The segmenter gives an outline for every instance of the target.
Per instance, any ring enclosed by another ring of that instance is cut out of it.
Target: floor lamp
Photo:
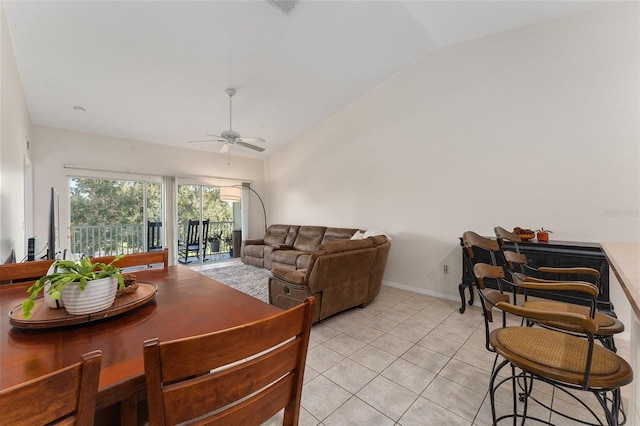
[[[236,202],[241,201],[241,189],[248,189],[256,195],[260,202],[263,210],[265,235],[267,231],[267,221],[266,210],[262,199],[258,193],[253,189],[249,186],[245,185],[233,185],[227,186],[220,187],[220,199],[223,201],[229,201]]]

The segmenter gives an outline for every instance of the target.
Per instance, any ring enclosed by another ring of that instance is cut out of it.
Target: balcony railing
[[[73,226],[71,230],[71,250],[74,254],[94,256],[104,256],[135,253],[147,251],[146,232],[146,226],[142,224],[115,224],[113,225],[85,225]],[[206,255],[229,252],[232,247],[232,239],[233,222],[209,222],[209,237],[221,233],[222,237],[218,248],[212,246],[212,242],[208,241],[206,247]],[[178,227],[178,238],[186,237],[187,223],[180,223]]]

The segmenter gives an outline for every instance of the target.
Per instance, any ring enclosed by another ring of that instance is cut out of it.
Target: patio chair
[[[162,242],[161,233],[162,221],[148,221],[147,232],[147,251],[159,251],[163,249]]]
[[[190,253],[195,253],[199,259],[201,255],[203,261],[206,251],[207,243],[209,239],[209,220],[202,220],[202,235],[200,232],[200,221],[196,220],[189,220],[187,227],[187,237],[185,240],[181,239],[178,240],[178,261],[185,264],[191,262],[188,260]]]

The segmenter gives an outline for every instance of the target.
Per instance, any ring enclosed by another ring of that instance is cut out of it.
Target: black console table
[[[541,266],[556,267],[589,267],[597,270],[601,273],[600,284],[601,290],[597,301],[599,310],[614,314],[614,307],[610,300],[609,283],[609,265],[599,243],[558,241],[540,242],[533,240],[519,243],[520,252],[526,256],[530,266],[537,268]],[[472,272],[469,268],[466,251],[460,238],[460,244],[462,248],[463,272],[462,281],[459,285],[459,289],[462,305],[459,312],[464,313],[466,307],[464,290],[469,289],[470,297],[469,304],[473,304],[473,293],[472,286],[474,282]],[[580,276],[556,276],[556,274],[548,274],[542,278],[558,280],[562,279],[569,280],[580,280]],[[475,262],[491,263],[487,252],[477,252]],[[553,299],[575,303],[581,303],[570,295],[553,296]],[[512,243],[507,243],[506,249],[516,251]],[[495,288],[495,284],[487,283],[487,286]],[[540,295],[533,292],[529,292],[532,296]]]

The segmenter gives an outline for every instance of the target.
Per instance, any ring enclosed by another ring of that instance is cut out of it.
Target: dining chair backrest
[[[511,232],[499,226],[494,227],[494,232],[496,236],[498,243],[502,246],[504,246],[505,242],[509,242],[513,243],[516,250],[519,254],[519,249],[518,243],[522,242],[522,239],[519,234],[514,233],[516,232]]]
[[[475,263],[476,254],[477,254],[476,250],[479,249],[485,251],[489,256],[493,265],[498,265],[500,260],[498,256],[500,253],[500,248],[498,242],[494,239],[484,237],[472,231],[466,231],[463,235],[462,241],[466,251],[468,259]]]
[[[168,248],[161,251],[144,252],[127,254],[116,262],[115,265],[120,268],[125,268],[137,266],[149,266],[158,264],[162,264],[165,269],[168,265]],[[91,257],[92,263],[105,263],[107,264],[114,260],[116,256],[106,256],[102,257]]]
[[[29,262],[6,264],[0,265],[0,284],[4,285],[9,284],[14,284],[19,283],[24,284],[36,281],[37,279],[46,275],[54,260],[38,260]]]
[[[315,300],[311,296],[294,308],[264,319],[216,332],[160,343],[157,338],[145,341],[143,350],[150,426],[176,424],[199,417],[203,424],[260,425],[284,408],[284,425],[298,425],[304,371]]]
[[[59,424],[85,426],[94,425],[95,410],[102,356],[101,351],[93,351],[82,356],[82,361],[72,365],[21,384],[0,391],[0,426]]]

